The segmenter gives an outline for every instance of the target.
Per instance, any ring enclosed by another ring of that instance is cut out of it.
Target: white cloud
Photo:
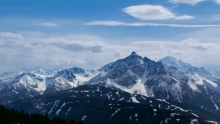
[[[107,50],[108,46],[104,43],[98,40],[102,40],[98,36],[88,35],[75,34],[63,35],[51,35],[38,32],[20,32],[23,36],[22,40],[20,34],[6,33],[2,32],[0,35],[0,63],[5,63],[0,65],[0,73],[4,71],[9,71],[10,69],[22,67],[31,68],[37,67],[56,68],[65,68],[75,66],[83,67],[91,69],[91,68],[95,69],[101,65],[98,61],[103,62],[99,59],[97,60],[93,55],[101,54]],[[6,38],[17,38],[19,35],[20,40],[10,40],[10,42],[4,42]]]
[[[8,32],[0,32],[0,40],[5,40],[3,41],[12,40],[22,40],[23,38],[23,36],[19,34],[12,33]]]
[[[177,16],[169,10],[166,8],[160,5],[151,5],[145,4],[143,5],[131,6],[123,9],[124,12],[136,18],[143,20],[160,20],[175,19],[180,20],[193,19],[194,17],[186,15],[181,16]]]
[[[132,26],[133,25],[134,27],[134,24],[124,23],[126,22],[112,21],[91,21],[93,22],[85,23],[85,25],[99,25],[112,26]],[[141,26],[143,25],[138,25]],[[137,24],[136,26],[138,26]]]
[[[189,38],[189,39],[184,40],[180,42],[180,45],[187,48],[192,48],[200,50],[204,51],[202,50],[207,50],[213,47],[214,44],[212,43],[200,43],[198,39]]]
[[[75,34],[61,35],[52,35],[46,34],[39,32],[22,32],[16,35],[22,35],[23,39],[14,41],[6,42],[1,42],[0,49],[0,64],[0,72],[7,71],[13,68],[17,67],[22,67],[31,68],[35,67],[58,68],[67,68],[75,66],[81,67],[87,69],[97,69],[104,65],[108,63],[127,56],[133,51],[135,51],[142,56],[146,56],[151,59],[156,60],[168,55],[178,58],[195,65],[214,64],[219,64],[220,57],[217,57],[220,52],[220,46],[219,42],[214,42],[210,43],[211,39],[208,41],[202,41],[207,39],[203,38],[199,39],[194,37],[190,37],[191,35],[187,35],[188,38],[184,38],[185,40],[156,40],[149,41],[144,38],[141,41],[136,39],[131,40],[127,39],[120,39],[120,42],[114,43],[112,38],[103,39],[98,36],[90,35]],[[216,37],[216,39],[219,39],[219,32],[216,32],[216,34],[210,36],[207,32],[211,31],[207,31],[202,33],[203,36],[212,37]],[[198,37],[202,34],[195,35],[195,33],[191,36],[198,36]]]
[[[215,3],[220,4],[220,0],[214,0]]]
[[[197,3],[205,1],[206,0],[169,0],[169,2],[171,2],[175,4],[180,3],[194,5],[198,4]]]
[[[219,43],[220,36],[219,38],[220,30],[220,28],[218,27],[214,27],[212,28],[206,28],[194,31],[187,32],[183,33],[181,33],[173,37],[173,39],[177,40],[182,39],[189,39],[187,38],[199,39],[204,42],[212,42]]]
[[[59,24],[51,23],[42,23],[38,25],[49,27],[57,27],[58,25]]]
[[[134,47],[135,47],[139,48],[137,52],[140,53],[144,51],[146,56],[152,59],[157,60],[163,57],[170,55],[187,62],[197,66],[212,65],[210,64],[217,65],[220,60],[220,59],[218,56],[217,58],[219,51],[220,53],[220,44],[216,43],[205,43],[197,39],[195,39],[189,38],[184,40],[175,42],[173,41],[141,41],[133,42],[130,44]]]
[[[211,1],[209,0],[169,0],[169,2],[176,4],[180,3],[185,4],[196,5],[198,3],[206,1]],[[213,0],[215,3],[220,4],[220,0]]]
[[[95,53],[103,52],[105,49],[106,45],[103,43],[99,41],[89,41],[85,42],[79,41],[70,41],[70,44],[69,42],[68,44],[69,41],[65,42],[61,41],[62,42],[58,41],[60,42],[50,43],[53,45],[59,48],[61,48],[67,50],[76,52],[81,51],[91,51]]]
[[[85,23],[85,25],[96,25],[111,26],[131,26],[135,27],[148,26],[159,26],[172,27],[187,28],[198,28],[213,27],[219,27],[220,25],[195,25],[179,24],[171,24],[155,23],[145,23],[141,22],[133,23],[120,22],[116,21],[91,21],[93,22]]]
[[[166,8],[162,7],[164,6],[156,5],[150,5],[147,4],[143,5],[131,6],[123,9],[124,12],[128,13],[128,14],[133,16],[142,20],[159,20],[170,19],[175,18],[175,15]]]
[[[183,15],[183,16],[176,17],[175,19],[177,20],[181,20],[194,19],[194,17],[192,16],[187,15]]]

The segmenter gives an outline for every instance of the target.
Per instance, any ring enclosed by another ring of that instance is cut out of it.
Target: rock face
[[[31,72],[25,72],[8,78],[2,79],[0,81],[0,103],[5,102],[12,101],[20,99],[32,97],[41,94],[43,94],[56,91],[70,89],[74,87],[81,85],[86,81],[87,81],[93,77],[96,73],[95,71],[87,71],[83,69],[75,67],[72,67],[74,68],[59,71],[52,76],[46,76]]]
[[[168,66],[160,61],[158,62],[153,61],[146,57],[143,58],[134,52],[132,52],[129,56],[123,59],[118,60],[107,65],[99,69],[100,73],[85,84],[89,84],[93,85],[96,84],[108,87],[109,86],[113,86],[121,89],[128,92],[142,95],[149,96],[161,99],[166,99],[179,102],[186,103],[200,107],[204,107],[211,110],[218,110],[220,105],[220,95],[205,85],[198,85],[198,82],[183,72],[172,66]]]

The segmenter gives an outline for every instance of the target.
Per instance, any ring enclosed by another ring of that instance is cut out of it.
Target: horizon
[[[197,67],[212,67],[220,71],[220,57],[217,57],[220,52],[220,20],[220,13],[218,9],[220,6],[220,0],[194,0],[190,1],[186,0],[168,0],[164,1],[156,0],[147,2],[143,0],[137,1],[129,0],[125,1],[94,0],[96,1],[76,0],[68,1],[51,0],[47,1],[39,0],[28,1],[22,0],[15,1],[11,0],[0,1],[0,58],[0,73],[7,72],[14,69],[28,68],[29,69],[38,67],[51,69],[58,68],[64,69],[76,66],[86,69],[97,69],[108,63],[127,56],[134,50],[141,56],[145,56],[155,61],[167,56],[171,56]]]

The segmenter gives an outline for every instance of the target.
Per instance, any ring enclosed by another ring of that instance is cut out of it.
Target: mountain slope
[[[45,114],[47,113],[49,117],[53,117],[57,116],[59,117],[81,119],[88,122],[95,123],[104,123],[108,124],[112,123],[116,124],[123,123],[133,124],[148,123],[178,123],[189,123],[195,121],[198,123],[207,123],[196,116],[200,116],[210,118],[209,114],[216,115],[200,108],[192,107],[187,105],[176,103],[172,104],[166,101],[139,95],[130,94],[126,92],[120,90],[113,87],[111,88],[107,88],[99,86],[89,86],[84,85],[73,89],[64,91],[60,91],[39,96],[10,103],[4,104],[8,107],[13,108],[20,110],[22,109],[26,112],[31,113],[40,113]],[[183,108],[176,106],[175,104],[182,106]],[[218,119],[218,117],[214,117],[211,119]]]

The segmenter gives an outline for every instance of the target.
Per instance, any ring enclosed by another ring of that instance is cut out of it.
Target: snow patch
[[[68,111],[69,113],[72,108],[71,106],[65,114],[67,117],[68,113]]]
[[[132,102],[136,103],[140,103],[135,97],[131,97]]]
[[[53,107],[51,108],[48,114],[48,115],[53,111],[54,107],[58,106],[56,105],[59,104],[60,100],[56,100],[54,103]]]
[[[58,115],[62,109],[66,104],[65,102],[64,102],[61,107],[57,110],[56,115]]]
[[[87,115],[84,115],[81,120],[83,121],[84,120],[87,118]]]
[[[109,119],[111,118],[121,110],[120,108],[118,109],[111,115]]]

